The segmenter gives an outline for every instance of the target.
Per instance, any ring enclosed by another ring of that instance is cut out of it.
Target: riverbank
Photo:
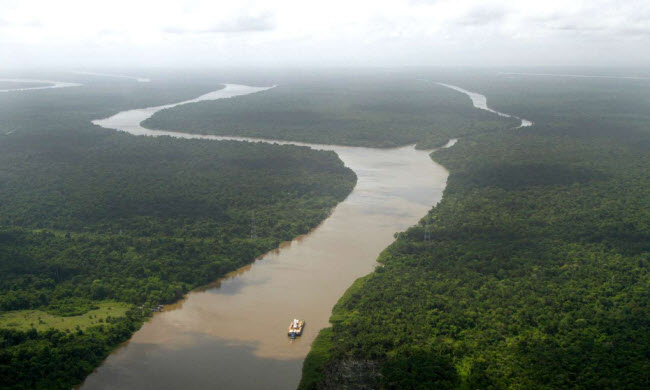
[[[0,310],[27,321],[28,330],[13,326],[14,320],[1,329],[0,374],[4,388],[67,389],[84,379],[118,344],[129,339],[158,304],[174,302],[190,289],[213,282],[216,278],[242,266],[287,240],[305,233],[328,217],[333,207],[349,195],[357,178],[334,153],[315,151],[302,147],[223,141],[179,140],[168,137],[137,137],[92,126],[55,130],[32,127],[0,138],[1,185],[0,198],[0,278]],[[129,303],[130,310],[107,314],[94,311],[110,300]],[[52,99],[53,91],[35,97],[40,100]]]
[[[355,278],[371,272],[378,253],[393,240],[393,232],[403,230],[415,223],[442,192],[446,170],[430,163],[426,152],[416,151],[411,147],[381,150],[320,145],[311,145],[321,149],[335,151],[364,178],[344,207],[337,207],[333,215],[341,209],[340,216],[326,220],[339,223],[324,224],[310,235],[297,242],[305,242],[303,249],[294,242],[288,249],[277,253],[279,260],[267,263],[279,267],[265,270],[263,266],[251,267],[249,272],[226,281],[217,288],[205,290],[203,295],[193,293],[178,311],[173,305],[147,323],[125,347],[118,350],[84,385],[98,388],[115,386],[114,379],[119,377],[136,387],[147,383],[157,376],[161,386],[173,386],[174,381],[191,372],[197,388],[214,382],[214,374],[238,387],[259,387],[259,380],[274,381],[280,386],[295,386],[299,380],[300,364],[309,347],[309,337],[313,338],[320,327],[327,326],[328,309]],[[274,307],[266,323],[277,322],[284,330],[287,316],[294,318],[296,313],[282,313],[289,306],[301,310],[312,319],[309,327],[314,333],[287,348],[286,337],[273,338],[263,332],[274,327],[241,332],[241,318],[255,316],[241,314],[250,307]],[[141,110],[131,110],[112,117],[113,121],[133,132],[150,132],[140,126],[140,121],[153,112],[173,105]],[[155,144],[162,148],[153,154],[161,161],[178,154],[172,148],[176,143],[167,137],[148,139],[142,137],[125,149],[141,152],[144,145]],[[178,296],[189,287],[185,284],[167,283],[163,279],[152,281],[146,289],[158,301],[163,297]],[[268,291],[277,291],[286,296],[286,284],[295,285],[295,280],[307,282],[304,287],[294,286],[301,291],[312,291],[313,295],[305,294],[304,311],[297,302],[283,302]],[[120,324],[120,336],[111,342],[124,340],[139,326],[142,319],[136,316],[126,327]],[[259,367],[260,376],[242,378],[232,366],[236,367]],[[154,131],[151,135],[169,135],[182,138],[225,139],[230,137],[214,137]],[[138,268],[129,255],[124,272],[137,276],[151,267]],[[231,303],[221,295],[218,302],[229,304],[226,308],[216,307],[206,315],[206,308],[215,302],[215,293],[235,297]],[[99,277],[100,284],[92,287],[93,293],[114,294],[111,283],[105,284]],[[79,158],[78,152],[87,148],[74,149],[78,140],[67,145],[70,150],[63,158]],[[241,86],[233,86],[217,92],[216,96],[233,96]],[[101,359],[107,351],[99,346],[93,346],[93,361]],[[91,332],[84,336],[87,340],[100,343],[105,339]],[[264,228],[268,222],[256,212],[256,228]],[[236,144],[245,149],[258,148],[270,150],[277,147]],[[154,187],[147,185],[153,178],[149,177],[136,181],[146,187],[145,193]],[[185,225],[172,223],[162,227],[167,233]],[[144,240],[132,239],[128,247],[142,248]],[[241,334],[258,334],[261,341],[242,339]],[[117,134],[107,138],[124,141],[131,140],[130,136]],[[206,277],[215,273],[198,267],[193,270]],[[196,140],[190,143],[198,148],[214,144]],[[223,329],[214,334],[214,325],[225,318]],[[125,241],[118,226],[109,226],[120,234],[112,240]],[[129,164],[123,151],[119,151],[120,159],[115,162]],[[10,139],[12,143],[31,136],[26,133]],[[220,361],[219,356],[224,358],[219,370],[214,370],[214,360]],[[194,357],[187,366],[178,364],[187,357]],[[233,143],[218,143],[226,149],[237,145]],[[243,227],[252,222],[251,218],[237,223]],[[87,162],[81,171],[94,167],[92,161]],[[270,299],[270,303],[255,301],[260,296]],[[185,247],[199,243],[192,240],[183,242]],[[268,280],[280,282],[281,286],[269,286]],[[331,252],[332,246],[340,246],[341,252]],[[198,364],[195,357],[210,356]],[[229,320],[232,324],[233,335],[227,332]],[[232,317],[222,316],[231,308],[233,313]],[[304,274],[314,275],[315,280],[305,279]],[[95,158],[102,148],[93,147]],[[279,149],[290,151],[299,151],[288,146]],[[157,369],[146,375],[147,367]],[[138,223],[149,230],[154,226]],[[167,268],[159,267],[153,271],[162,272]],[[98,132],[99,139],[109,134]],[[171,240],[168,245],[178,244],[178,240]],[[159,372],[169,373],[168,377],[161,376]],[[347,269],[343,278],[340,269]],[[200,260],[195,255],[187,259]],[[130,370],[138,375],[126,375]],[[92,240],[93,245],[104,241]],[[110,189],[123,188],[117,184]],[[89,138],[81,132],[81,139]],[[250,290],[256,294],[241,293]],[[264,168],[274,169],[266,163]],[[156,251],[146,250],[154,256]],[[156,236],[160,233],[149,231]]]
[[[192,386],[205,387],[218,378],[220,384],[242,388],[257,388],[261,382],[280,388],[296,387],[299,380],[302,361],[319,329],[328,325],[329,310],[353,280],[372,271],[377,256],[393,239],[394,232],[403,230],[417,221],[431,205],[439,200],[446,181],[446,170],[429,159],[428,152],[415,150],[412,146],[390,149],[377,149],[323,145],[308,145],[314,148],[334,151],[357,175],[357,184],[353,191],[322,224],[312,231],[269,253],[260,260],[212,286],[190,294],[176,305],[166,306],[164,312],[158,313],[133,335],[130,342],[110,356],[85,382],[82,388],[99,389],[117,386],[121,388],[136,388],[154,383],[161,388],[173,388],[180,378],[191,378]],[[150,115],[152,110],[114,117],[120,119],[112,124],[106,120],[95,123],[143,135],[167,135],[205,139],[234,139],[230,137],[221,137],[142,129],[139,125],[143,115]],[[287,319],[303,317],[309,322],[301,339],[289,343],[285,331]],[[121,118],[137,118],[128,124]],[[210,355],[199,361],[194,357]]]
[[[181,129],[186,133],[254,138],[267,140],[380,148],[392,148],[415,144],[418,149],[429,150],[442,146],[450,139],[499,130],[506,124],[515,127],[521,121],[505,116],[498,116],[486,111],[472,109],[465,96],[438,84],[424,82],[411,78],[391,78],[371,76],[355,77],[341,75],[340,78],[325,81],[289,81],[272,89],[235,99],[206,101],[159,111],[143,122],[142,126],[146,128],[171,131]]]
[[[645,319],[650,233],[647,206],[650,183],[647,177],[649,133],[638,131],[635,120],[621,122],[617,112],[587,101],[593,96],[584,91],[569,104],[581,107],[580,117],[569,111],[558,125],[557,111],[540,103],[535,125],[522,131],[505,131],[465,138],[456,146],[433,155],[451,171],[443,200],[417,225],[407,230],[379,256],[383,266],[355,283],[337,304],[331,317],[332,327],[321,332],[305,362],[300,389],[373,388],[600,388],[644,388],[647,373],[648,327]],[[534,103],[550,102],[563,107],[567,102],[537,98]],[[559,87],[548,95],[559,96],[565,85]],[[646,107],[635,114],[648,116]],[[535,112],[531,103],[526,112]],[[530,87],[520,94],[530,95]]]
[[[5,92],[15,92],[36,90],[60,88],[65,88],[83,86],[79,83],[45,80],[35,79],[13,78],[0,78],[0,93]]]
[[[110,357],[84,384],[83,388],[100,389],[115,385],[115,371],[121,372],[124,379],[118,384],[122,388],[136,388],[150,382],[161,388],[171,388],[177,377],[186,378],[189,372],[195,387],[207,386],[213,379],[237,388],[257,388],[260,380],[279,388],[297,387],[300,376],[300,366],[311,342],[321,328],[328,326],[329,309],[355,279],[372,271],[379,253],[394,240],[393,234],[415,224],[431,205],[439,201],[446,183],[447,172],[444,168],[432,162],[427,152],[408,147],[382,149],[310,144],[298,142],[185,133],[171,130],[144,129],[140,123],[166,107],[172,113],[178,110],[170,105],[122,113],[93,123],[139,135],[168,136],[187,138],[264,142],[302,145],[317,149],[334,151],[357,174],[358,182],[352,193],[323,224],[309,234],[264,257],[265,261],[259,262],[212,288],[188,295],[188,299],[156,316],[134,335],[130,343]],[[309,325],[301,339],[289,344],[283,332],[275,331],[286,328],[287,318],[308,318]],[[228,98],[247,90],[254,93],[266,90],[228,84],[223,90],[207,95],[211,99],[222,97]],[[208,350],[211,358],[191,365],[179,364],[183,356],[204,356]],[[232,357],[216,369],[210,362],[227,356]],[[244,367],[259,374],[253,376],[245,375],[235,367]],[[297,294],[286,294],[288,287]],[[176,106],[189,107],[183,101]]]

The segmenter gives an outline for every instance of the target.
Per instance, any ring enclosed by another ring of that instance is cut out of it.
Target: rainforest
[[[278,72],[172,72],[150,69],[148,82],[86,74],[33,75],[34,80],[57,79],[77,86],[0,93],[0,387],[10,389],[204,387],[217,381],[227,388],[286,388],[473,389],[646,388],[649,370],[650,152],[650,83],[642,78],[543,76],[547,73],[417,68],[392,71],[315,71],[307,75]],[[146,136],[128,132],[139,123],[117,123],[113,129],[92,122],[134,109],[147,111]],[[305,334],[293,342],[286,337],[286,325],[297,316],[307,321]],[[439,82],[484,95],[492,112],[475,107],[468,96]],[[232,83],[266,88],[231,97]],[[25,88],[26,81],[2,81],[2,88]],[[187,102],[205,94],[222,92],[219,98]],[[522,128],[520,117],[534,124]]]
[[[432,156],[451,171],[444,197],[417,225],[405,231],[379,256],[380,268],[356,282],[334,308],[330,328],[322,330],[304,364],[301,389],[332,388],[540,388],[645,388],[649,364],[648,270],[650,234],[650,127],[650,84],[621,82],[617,80],[563,80],[522,76],[511,78],[465,80],[464,88],[487,91],[495,108],[534,120],[534,127],[465,137],[452,148],[435,152]]]

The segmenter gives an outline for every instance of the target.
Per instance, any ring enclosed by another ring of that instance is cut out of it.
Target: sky
[[[141,66],[175,67],[180,66],[212,67],[227,66],[593,66],[650,66],[650,0],[545,0],[541,1],[465,0],[279,0],[265,1],[247,0],[177,1],[157,0],[0,0],[0,67],[9,68],[58,66],[81,68]]]

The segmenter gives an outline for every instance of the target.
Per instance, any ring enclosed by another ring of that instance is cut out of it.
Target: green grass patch
[[[108,301],[104,301],[95,303],[96,309],[92,309],[81,315],[71,316],[62,316],[54,315],[45,311],[37,310],[23,310],[9,311],[0,313],[0,328],[16,330],[28,330],[33,328],[39,331],[45,331],[51,328],[58,330],[86,329],[88,327],[105,323],[108,317],[115,318],[124,317],[127,311],[132,305],[127,303]]]

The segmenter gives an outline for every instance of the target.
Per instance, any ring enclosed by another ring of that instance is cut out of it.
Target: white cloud
[[[70,65],[139,64],[156,61],[158,65],[203,64],[225,65],[311,64],[324,65],[538,65],[585,64],[650,64],[650,54],[645,53],[650,45],[650,3],[646,0],[551,0],[533,1],[479,0],[334,0],[327,1],[291,0],[263,1],[259,0],[227,1],[114,0],[110,1],[70,0],[49,1],[45,0],[3,0],[0,4],[0,52],[6,65],[20,66],[40,63]]]

